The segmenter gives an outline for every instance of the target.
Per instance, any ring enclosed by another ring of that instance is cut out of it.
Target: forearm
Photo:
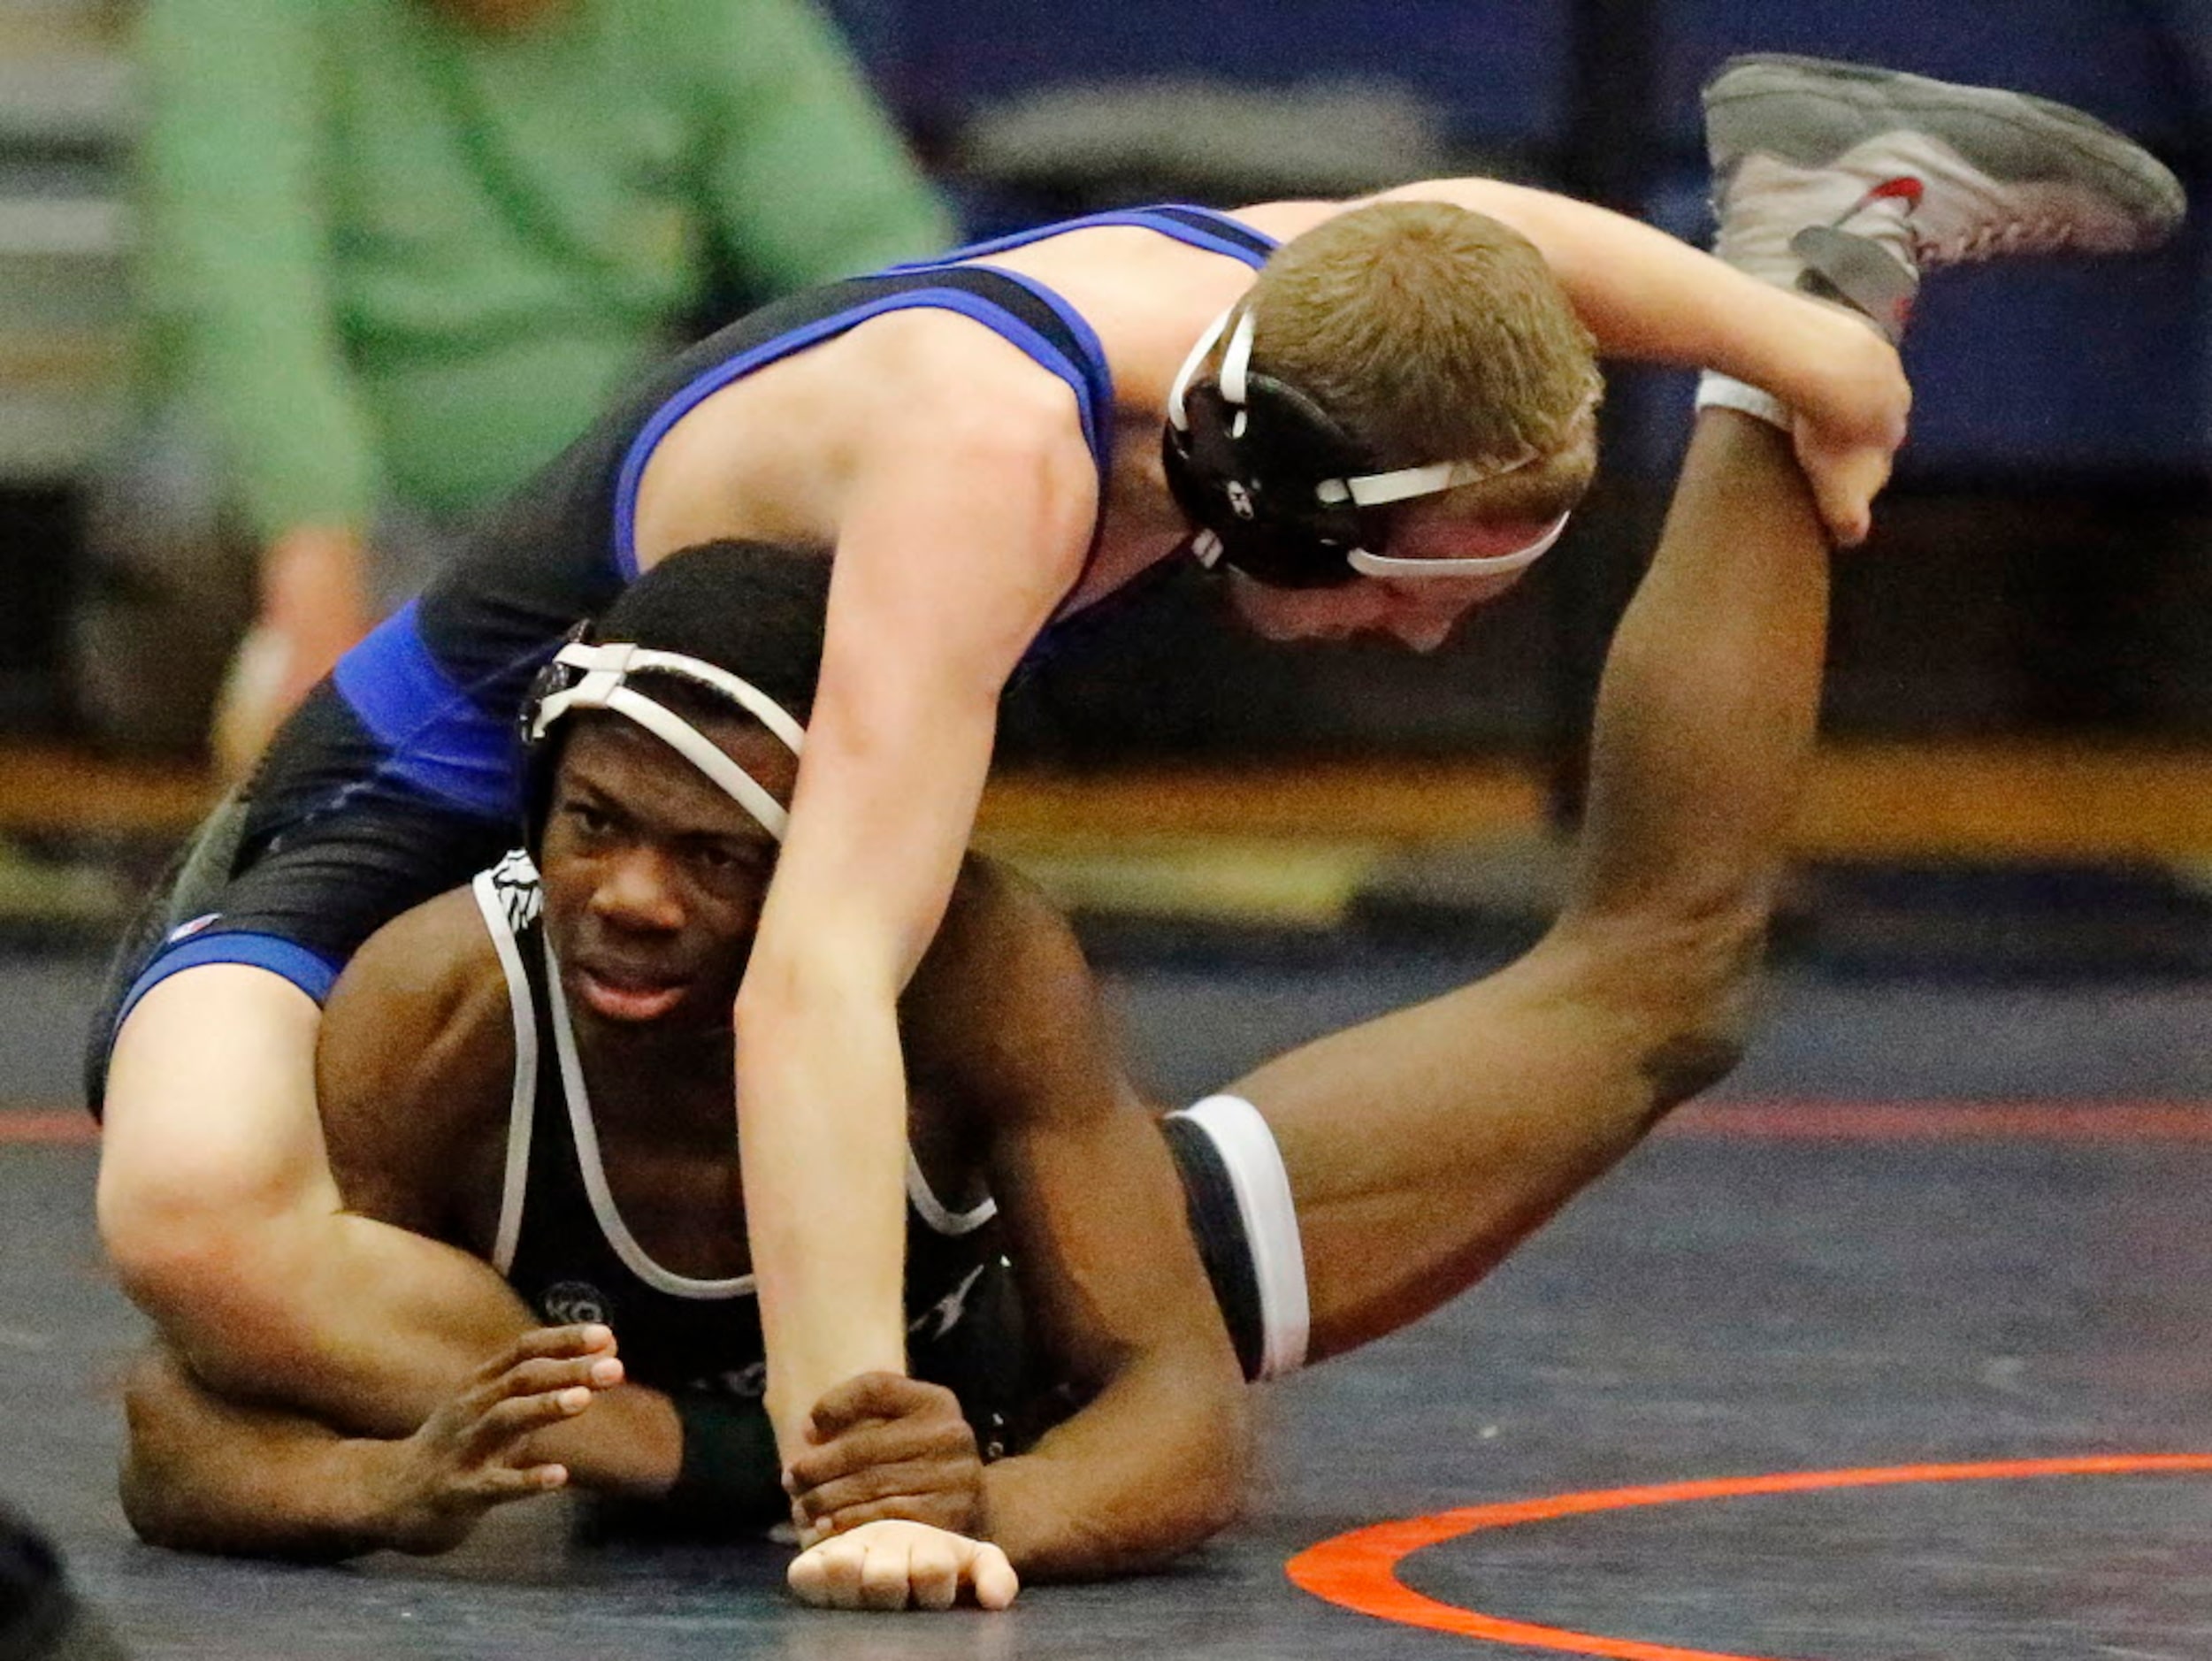
[[[224,1383],[301,1410],[351,1433],[374,1437],[409,1435],[487,1357],[539,1323],[490,1265],[453,1247],[376,1220],[343,1213],[326,1219],[320,1245],[295,1260],[281,1293],[298,1334],[300,1361],[259,1381],[223,1368]]]
[[[129,1435],[120,1483],[124,1510],[134,1530],[149,1542],[181,1550],[331,1560],[382,1549],[396,1542],[389,1481],[393,1443],[346,1436],[303,1415],[228,1402],[201,1387],[165,1352],[142,1356],[133,1368],[126,1396]]]
[[[181,1550],[329,1560],[387,1549],[420,1552],[449,1550],[489,1506],[570,1485],[634,1498],[660,1499],[675,1486],[682,1462],[681,1435],[670,1398],[639,1386],[596,1388],[563,1407],[555,1393],[593,1359],[587,1349],[557,1374],[543,1360],[515,1366],[511,1344],[479,1362],[423,1428],[406,1437],[352,1436],[305,1412],[223,1397],[196,1379],[168,1351],[154,1350],[134,1365],[126,1392],[129,1437],[120,1489],[126,1514],[142,1538]],[[572,1332],[540,1331],[524,1342],[542,1351],[547,1339],[573,1343]]]
[[[1080,1579],[1134,1571],[1166,1561],[1228,1526],[1241,1510],[1249,1458],[1246,1391],[1225,1343],[1161,1352],[1119,1375],[1080,1412],[1045,1435],[1031,1451],[985,1468],[986,1531],[1025,1579]]]
[[[901,1051],[891,999],[788,995],[750,980],[739,1002],[737,1095],[745,1209],[769,1367],[768,1405],[785,1459],[806,1445],[804,1426],[814,1405],[834,1385],[864,1372],[905,1372],[903,1297],[906,1106]]]
[[[1788,402],[1819,402],[1825,381],[1879,348],[1869,331],[1825,306],[1751,278],[1665,233],[1620,214],[1566,196],[1490,180],[1460,179],[1406,187],[1389,196],[1448,200],[1508,224],[1536,244],[1605,355],[1687,367],[1714,368],[1771,391]]]

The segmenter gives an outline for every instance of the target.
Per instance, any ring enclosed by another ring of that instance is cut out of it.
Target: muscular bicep
[[[515,1052],[504,978],[471,892],[459,889],[405,914],[374,934],[343,971],[326,1004],[316,1055],[318,1100],[331,1166],[348,1210],[437,1238],[453,1237],[457,1155],[486,1117],[505,1110]]]
[[[1026,884],[979,861],[960,889],[945,931],[916,978],[907,1018],[915,1055],[933,1086],[957,1101],[987,1145],[990,1176],[1041,1340],[1075,1379],[1097,1386],[1137,1353],[1186,1342],[1212,1345],[1218,1335],[1214,1305],[1185,1221],[1183,1189],[1151,1111],[1126,1075],[1094,981],[1067,922]]]

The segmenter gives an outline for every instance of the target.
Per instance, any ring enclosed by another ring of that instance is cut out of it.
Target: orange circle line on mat
[[[1328,1603],[1392,1622],[1484,1640],[1626,1661],[1768,1661],[1764,1658],[1594,1634],[1498,1617],[1444,1604],[1412,1589],[1397,1579],[1396,1565],[1410,1554],[1471,1533],[1613,1510],[1756,1496],[1901,1484],[2058,1476],[2212,1471],[2212,1453],[2105,1456],[1772,1473],[1576,1493],[1460,1509],[1364,1527],[1320,1542],[1290,1558],[1285,1571],[1296,1585]]]

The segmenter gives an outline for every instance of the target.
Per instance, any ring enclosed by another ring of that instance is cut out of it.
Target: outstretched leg
[[[1782,846],[1815,725],[1826,624],[1828,546],[1784,435],[1751,418],[1718,410],[1702,416],[1657,555],[1615,637],[1601,691],[1584,842],[1571,897],[1560,919],[1532,953],[1485,981],[1312,1044],[1265,1066],[1231,1089],[1264,1114],[1282,1153],[1304,1247],[1310,1325],[1308,1359],[1322,1359],[1408,1324],[1459,1293],[1635,1143],[1662,1114],[1725,1073],[1736,1053]]]
[[[1614,639],[1599,700],[1588,813],[1576,877],[1561,918],[1529,955],[1484,982],[1301,1048],[1235,1084],[1231,1100],[1194,1111],[1222,1148],[1245,1144],[1237,1196],[1258,1270],[1265,1371],[1339,1353],[1410,1322],[1457,1295],[1628,1149],[1665,1111],[1719,1077],[1737,1053],[1771,898],[1817,716],[1826,615],[1828,551],[1822,523],[1853,524],[1864,513],[1818,512],[1801,459],[1829,489],[1867,494],[1887,468],[1884,455],[1839,471],[1823,435],[1758,389],[1709,379],[1697,428],[1656,559]],[[1894,341],[1925,270],[2000,255],[2073,249],[2115,253],[2156,245],[2179,221],[2182,197],[2170,174],[2120,134],[2049,102],[1853,65],[1770,57],[1732,61],[1706,89],[1722,257],[1764,279],[1849,309]]]

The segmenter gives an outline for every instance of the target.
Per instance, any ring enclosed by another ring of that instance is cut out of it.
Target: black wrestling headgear
[[[1186,359],[1169,394],[1162,455],[1167,484],[1180,508],[1198,528],[1191,550],[1205,566],[1232,569],[1264,585],[1293,589],[1336,587],[1368,575],[1414,579],[1507,573],[1523,569],[1548,551],[1565,528],[1565,513],[1527,547],[1496,555],[1446,559],[1393,559],[1375,550],[1387,547],[1396,504],[1514,471],[1536,458],[1533,448],[1503,463],[1452,462],[1376,472],[1374,456],[1303,391],[1249,366],[1255,324],[1252,308],[1241,301],[1216,319]],[[1198,371],[1236,317],[1218,372],[1200,378]]]

